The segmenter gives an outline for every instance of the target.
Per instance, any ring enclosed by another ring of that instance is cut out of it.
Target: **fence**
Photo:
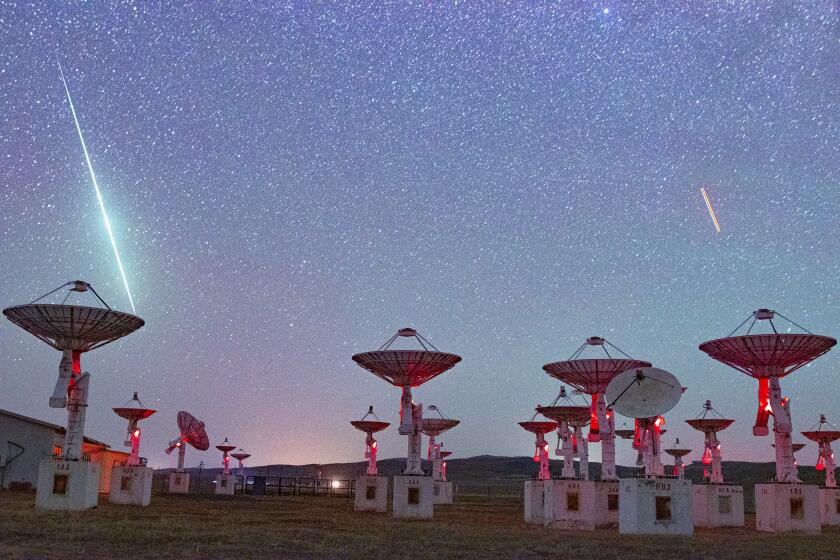
[[[355,493],[355,480],[318,479],[307,477],[288,477],[250,476],[234,475],[235,494],[254,496],[317,496],[353,497]],[[453,495],[456,501],[497,501],[521,503],[523,499],[523,481],[474,480],[476,481],[453,481]],[[216,474],[190,472],[190,493],[201,494],[214,494]],[[154,475],[153,484],[153,491],[165,494],[168,490],[168,473]],[[393,484],[389,484],[389,495],[393,490]]]

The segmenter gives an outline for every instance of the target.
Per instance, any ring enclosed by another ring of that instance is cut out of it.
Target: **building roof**
[[[35,424],[52,429],[61,434],[65,434],[66,430],[64,427],[41,420],[18,414],[4,409],[0,409],[0,415],[11,417],[22,421]],[[103,442],[85,436],[83,442],[94,445],[101,445],[107,449],[111,449],[109,445]]]

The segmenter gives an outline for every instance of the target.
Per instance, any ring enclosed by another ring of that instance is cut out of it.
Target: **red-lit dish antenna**
[[[242,462],[250,457],[251,455],[245,452],[241,449],[238,451],[230,454],[233,458],[240,462],[240,468]]]
[[[836,488],[837,485],[835,473],[836,465],[831,443],[840,439],[840,429],[829,424],[825,415],[821,415],[818,424],[809,431],[802,432],[802,435],[808,439],[818,444],[818,458],[815,467],[817,471],[825,471],[825,486],[828,488]]]
[[[240,470],[240,475],[244,474],[243,473],[244,465],[244,461],[250,457],[251,455],[245,452],[240,448],[239,450],[230,454],[230,456],[238,461],[238,466]]]
[[[127,435],[124,444],[132,449],[128,461],[128,466],[136,466],[141,464],[139,455],[140,435],[140,431],[138,427],[138,422],[147,418],[154,414],[157,411],[145,407],[139,399],[138,393],[134,392],[132,399],[122,407],[112,409],[119,416],[128,420]]]
[[[84,411],[87,405],[89,374],[81,372],[80,355],[130,334],[143,326],[145,321],[134,315],[112,310],[89,283],[79,280],[66,283],[28,304],[6,308],[2,311],[10,321],[56,349],[62,352],[59,373],[49,404],[52,408],[69,408],[62,458],[76,460],[82,458]],[[93,307],[64,304],[72,293],[91,293],[103,307]],[[66,293],[60,304],[37,303],[65,289]]]
[[[398,387],[417,387],[450,369],[461,361],[461,357],[454,354],[439,351],[426,339],[415,330],[410,328],[402,328],[376,351],[360,353],[351,357],[360,366],[386,381]],[[423,350],[399,350],[390,348],[399,338],[412,338],[418,342]]]
[[[441,352],[416,330],[411,328],[401,328],[377,350],[353,355],[352,358],[358,365],[384,380],[402,389],[399,434],[408,436],[408,450],[405,474],[423,475],[420,452],[422,435],[422,405],[412,403],[411,387],[417,387],[450,369],[461,361],[461,357],[451,353]],[[410,338],[421,349],[397,349],[392,347],[397,341]]]
[[[558,439],[554,455],[563,457],[563,463],[562,478],[577,478],[574,465],[574,458],[580,459],[580,477],[588,481],[588,445],[582,430],[590,421],[590,407],[584,404],[577,403],[566,391],[565,387],[561,387],[558,397],[548,406],[537,406],[536,412],[558,423],[557,433]]]
[[[227,438],[226,437],[223,443],[216,446],[215,447],[219,450],[226,454],[235,449],[237,447],[234,445],[230,444]]]
[[[691,452],[691,450],[681,447],[679,438],[676,438],[674,447],[665,449],[664,452],[674,458],[672,475],[683,479],[684,469],[683,458]]]
[[[552,432],[557,428],[557,423],[552,421],[529,421],[525,422],[519,422],[520,426],[527,431],[535,434],[542,435]]]
[[[442,468],[442,444],[437,442],[436,438],[445,432],[457,426],[461,421],[444,417],[437,406],[432,405],[427,409],[431,412],[436,412],[438,416],[430,416],[422,418],[422,430],[429,438],[427,458],[432,462],[432,476],[434,480],[441,481],[445,481]]]
[[[377,465],[377,454],[378,446],[373,434],[381,431],[387,428],[391,424],[379,420],[373,410],[373,406],[370,406],[368,411],[361,420],[355,421],[351,421],[351,425],[355,428],[367,434],[366,440],[365,457],[368,461],[367,471],[366,474],[370,476],[375,476],[378,474]],[[372,419],[367,418],[372,417]]]
[[[538,480],[550,480],[549,459],[548,450],[549,446],[544,436],[558,428],[558,423],[551,421],[535,421],[532,417],[532,421],[523,422],[519,422],[520,426],[527,431],[535,434],[535,449],[534,462],[539,463],[539,467]]]
[[[687,424],[694,429],[700,431],[704,434],[704,450],[701,462],[705,465],[711,465],[711,470],[704,466],[704,477],[708,478],[711,484],[720,484],[724,483],[722,472],[722,460],[721,445],[716,433],[726,429],[734,423],[733,419],[724,418],[712,405],[711,400],[706,400],[700,415],[694,419],[686,420]]]
[[[225,438],[224,442],[216,446],[218,450],[222,451],[223,455],[223,475],[230,475],[229,464],[229,452],[234,450],[237,446],[230,444],[227,438]]]
[[[198,420],[192,415],[185,411],[180,411],[177,416],[177,421],[180,434],[175,440],[171,441],[165,452],[170,455],[176,447],[179,451],[178,465],[177,472],[183,472],[186,447],[183,443],[187,443],[196,449],[202,451],[206,451],[209,447],[209,439],[206,432],[204,423]]]
[[[615,468],[614,418],[609,412],[603,395],[609,382],[617,375],[629,369],[650,366],[649,362],[634,359],[603,337],[594,336],[588,338],[567,360],[545,364],[542,369],[551,376],[591,396],[591,405],[590,426],[588,438],[589,443],[602,441],[602,480],[617,480]],[[605,358],[582,358],[587,348],[600,348]]]
[[[113,408],[112,410],[119,416],[130,421],[131,424],[147,418],[156,413],[156,410],[146,408],[139,399],[137,392],[134,392],[132,399],[127,404],[122,407]]]
[[[752,313],[727,337],[702,343],[698,348],[713,358],[759,380],[757,417],[753,430],[754,435],[763,436],[769,433],[768,422],[771,415],[774,420],[774,434],[776,454],[776,479],[781,482],[799,482],[791,441],[792,426],[788,399],[781,394],[780,379],[794,372],[830,350],[837,343],[834,338],[813,334],[782,315],[776,311],[762,308]],[[777,315],[805,333],[778,332],[774,322]],[[767,322],[773,332],[765,334],[750,334],[758,321]],[[744,335],[735,334],[749,322],[749,326]]]

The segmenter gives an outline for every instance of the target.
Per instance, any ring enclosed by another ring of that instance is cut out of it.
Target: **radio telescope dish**
[[[244,468],[244,461],[250,457],[251,455],[245,452],[241,448],[236,452],[232,453],[229,455],[238,461],[238,466],[240,470],[241,475]]]
[[[361,431],[370,434],[379,432],[387,428],[390,424],[389,422],[369,420],[350,421],[352,426]]]
[[[679,402],[682,392],[682,387],[678,379],[671,373],[658,368],[647,367],[633,369],[619,374],[608,385],[605,392],[606,399],[610,407],[623,416],[634,418],[650,418],[662,415],[672,409]]]
[[[420,454],[422,434],[422,404],[414,403],[411,392],[415,388],[447,371],[461,361],[461,356],[440,351],[416,330],[411,328],[401,328],[376,350],[356,354],[351,357],[358,365],[391,384],[401,388],[399,433],[408,437],[408,452],[404,474],[423,475]],[[401,349],[391,348],[397,339],[413,339],[422,349]]]
[[[182,437],[182,441],[188,443],[196,449],[202,451],[209,449],[210,442],[206,432],[204,423],[198,420],[192,415],[185,411],[180,411],[177,416],[177,421]]]
[[[376,351],[366,352],[353,355],[352,359],[361,367],[397,387],[417,387],[450,369],[461,361],[461,357],[454,354],[439,351],[426,339],[412,328],[402,328]],[[398,350],[389,348],[398,338],[413,338],[419,342],[423,350]]]
[[[800,482],[791,447],[792,422],[788,400],[782,397],[780,379],[790,374],[828,352],[837,342],[834,338],[813,334],[775,310],[762,308],[751,313],[729,336],[702,343],[698,348],[714,359],[757,379],[759,384],[758,399],[758,409],[752,433],[757,436],[769,435],[769,417],[773,417],[773,428],[776,451],[776,480],[783,482]],[[774,332],[763,334],[751,334],[756,323],[766,321]],[[774,321],[778,317],[785,320],[792,326],[781,334]],[[745,334],[736,335],[749,321]],[[790,333],[793,327],[800,329],[804,333]]]
[[[437,436],[444,432],[457,426],[460,422],[459,420],[440,418],[423,418],[422,425],[422,430],[425,435],[433,437]]]
[[[202,451],[206,451],[209,447],[209,439],[206,432],[204,423],[198,420],[192,415],[185,411],[180,411],[177,416],[177,421],[180,433],[179,437],[169,443],[168,448],[164,451],[168,454],[171,454],[173,450],[178,449],[178,465],[176,472],[183,472],[187,443],[196,449]]]
[[[66,284],[41,297],[29,304],[10,307],[3,310],[4,315],[12,322],[48,344],[59,351],[68,351],[86,352],[109,343],[134,332],[144,325],[143,319],[131,314],[112,310],[96,292],[89,283],[78,280]],[[59,304],[36,303],[66,286],[73,292],[92,292],[106,308]]]
[[[359,420],[355,421],[351,421],[351,425],[362,432],[366,433],[365,454],[364,456],[368,461],[367,475],[374,476],[378,474],[376,460],[378,449],[378,443],[372,435],[387,428],[391,424],[388,422],[380,421],[373,410],[373,406],[369,406],[368,412]],[[373,417],[374,419],[368,421],[367,417]]]
[[[808,431],[801,432],[803,436],[810,440],[820,444],[830,443],[840,439],[840,430],[833,426],[829,425],[825,415],[820,415],[820,420],[816,427]]]
[[[540,434],[544,435],[553,431],[558,427],[558,423],[551,421],[529,421],[527,422],[519,422],[520,426],[527,431],[536,434]]]
[[[236,448],[236,446],[229,443],[227,438],[225,438],[224,442],[221,444],[216,446],[216,448],[224,453],[228,453]]]
[[[240,467],[241,469],[241,464],[244,460],[248,459],[251,455],[245,452],[240,448],[239,451],[230,454],[231,456],[232,457],[240,462]]]
[[[3,313],[10,321],[56,349],[62,352],[58,378],[49,401],[50,408],[68,408],[68,418],[62,455],[64,459],[78,460],[82,458],[83,433],[90,375],[81,370],[80,355],[132,333],[144,325],[143,319],[134,315],[112,310],[89,283],[79,280],[66,283],[26,305],[15,306],[4,309]],[[103,308],[63,304],[73,292],[82,293],[91,292],[101,304]],[[68,292],[60,304],[38,303],[46,298],[66,288]]]
[[[156,413],[156,410],[145,408],[139,399],[138,393],[134,392],[132,399],[128,404],[128,406],[113,408],[112,410],[119,416],[130,421],[131,424],[147,418]]]

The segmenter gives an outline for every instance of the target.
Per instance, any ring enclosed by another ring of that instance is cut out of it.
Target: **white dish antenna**
[[[671,410],[679,402],[683,389],[678,379],[668,371],[652,367],[643,367],[631,369],[619,374],[608,384],[605,393],[608,406],[623,416],[631,418],[650,418],[659,416]]]

